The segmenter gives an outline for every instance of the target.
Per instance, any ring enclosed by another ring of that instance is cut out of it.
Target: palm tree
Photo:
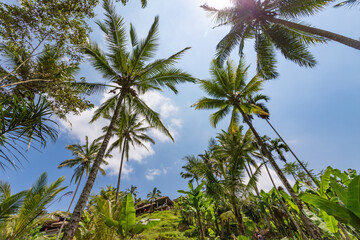
[[[108,150],[108,153],[112,152],[115,148],[119,148],[121,152],[121,161],[119,169],[118,180],[117,184],[116,193],[115,204],[117,203],[120,186],[120,182],[123,164],[125,155],[127,162],[129,159],[129,152],[131,145],[134,149],[137,146],[142,147],[149,151],[146,145],[147,141],[155,145],[155,141],[149,136],[145,133],[152,127],[150,126],[145,126],[145,120],[140,120],[139,114],[135,113],[131,113],[131,106],[127,108],[123,107],[114,127],[114,132],[117,138],[111,145]],[[104,127],[103,131],[107,133],[108,127]]]
[[[360,0],[347,0],[345,1],[344,1],[340,3],[335,5],[334,7],[339,7],[346,6],[351,7],[355,6],[360,5]]]
[[[241,131],[243,127],[240,127],[238,131],[230,132],[222,131],[217,137],[219,145],[215,147],[214,154],[215,152],[215,158],[218,163],[217,165],[221,173],[222,179],[221,184],[225,194],[230,201],[231,206],[239,227],[241,235],[245,235],[245,227],[241,211],[241,205],[238,196],[243,197],[250,192],[248,190],[255,188],[256,183],[256,179],[259,174],[259,168],[257,168],[255,173],[250,178],[248,183],[245,182],[246,163],[248,160],[250,153],[254,151],[254,147],[252,143],[252,138],[244,138]]]
[[[249,102],[254,104],[261,108],[266,114],[257,114],[258,117],[265,120],[267,123],[272,129],[280,139],[281,141],[285,146],[281,148],[286,149],[291,152],[291,153],[301,167],[314,183],[317,187],[319,187],[319,183],[317,179],[315,178],[311,172],[311,170],[308,170],[307,166],[301,161],[290,147],[271,123],[270,124],[269,110],[266,106],[262,101],[266,101],[265,102],[269,101],[269,98],[265,95],[260,94],[256,94],[255,96],[249,98]]]
[[[6,231],[0,233],[1,239],[11,240],[20,239],[25,239],[30,230],[34,228],[40,221],[39,216],[43,213],[47,206],[53,202],[56,196],[67,187],[60,187],[60,184],[64,181],[65,177],[62,177],[57,180],[49,185],[47,185],[47,174],[43,172],[39,177],[33,186],[27,191],[22,192],[22,202],[17,206],[18,208],[16,218],[7,218],[8,224],[11,228]],[[3,200],[9,199],[9,196]],[[0,206],[5,202],[3,201]]]
[[[191,179],[188,181],[192,183],[195,180],[198,186],[199,184],[199,180],[201,177],[201,166],[202,162],[201,158],[197,157],[193,155],[189,155],[184,157],[183,160],[187,161],[185,165],[182,166],[182,169],[184,169],[184,171],[180,173],[181,177],[185,179]]]
[[[299,169],[299,166],[294,162],[289,162],[285,163],[283,168],[282,171],[286,174],[292,175],[292,176],[296,182],[297,180],[296,173]]]
[[[132,185],[131,184],[130,188],[126,189],[127,192],[133,195],[134,199],[134,202],[136,202],[136,197],[139,192],[137,191],[137,187]]]
[[[156,202],[156,199],[162,196],[160,190],[158,190],[155,186],[154,189],[150,192],[147,194],[147,197],[150,202],[151,205],[150,216],[153,211],[153,204],[152,204],[155,200]]]
[[[142,94],[151,90],[161,90],[164,86],[177,94],[176,84],[186,82],[193,82],[194,80],[189,74],[179,69],[172,67],[176,62],[188,48],[185,49],[173,55],[166,59],[160,59],[149,63],[158,47],[158,22],[160,18],[156,17],[145,39],[140,42],[132,25],[130,25],[130,33],[131,51],[127,53],[124,20],[115,12],[115,8],[111,0],[103,0],[103,6],[105,13],[105,22],[96,22],[106,37],[109,52],[105,54],[96,43],[91,42],[83,48],[85,52],[89,57],[94,67],[103,74],[104,78],[110,80],[112,84],[111,91],[114,95],[99,107],[96,112],[93,121],[99,118],[104,112],[113,110],[111,113],[111,120],[109,126],[82,193],[72,215],[63,237],[64,240],[72,239],[81,217],[82,212],[85,206],[93,185],[103,157],[111,137],[122,106],[125,100],[131,103],[135,112],[143,116],[151,126],[158,129],[173,139],[170,134],[161,121],[159,115],[150,108],[147,105],[139,96]]]
[[[283,153],[284,152],[288,152],[289,150],[287,146],[278,138],[274,139],[269,139],[269,144],[270,142],[271,147],[269,148],[270,152],[275,151],[278,155],[279,159],[283,161],[285,163],[287,162],[285,157]]]
[[[85,136],[85,145],[75,144],[66,146],[66,149],[70,150],[75,158],[70,159],[66,160],[59,164],[58,168],[69,167],[67,168],[72,168],[76,166],[74,173],[71,180],[75,179],[75,183],[77,183],[77,185],[71,201],[67,210],[68,214],[71,208],[71,207],[76,195],[82,179],[85,173],[85,179],[90,171],[91,167],[100,148],[100,144],[98,140],[94,140],[90,145],[89,142],[88,136]],[[60,227],[56,240],[58,240],[60,236],[62,230],[65,223],[65,220]],[[99,169],[103,176],[107,175],[104,169],[101,168]],[[106,165],[109,163],[103,159],[102,163]],[[104,157],[113,157],[108,154]]]
[[[0,181],[0,226],[1,226],[9,220],[13,214],[16,214],[19,209],[20,209],[24,199],[25,194],[26,196],[26,191],[23,191],[16,194],[11,195],[11,191],[10,184],[6,182]]]
[[[221,64],[226,60],[233,48],[239,44],[239,52],[242,56],[242,51],[245,43],[245,39],[255,38],[255,50],[257,53],[257,68],[259,73],[266,78],[275,78],[278,74],[275,68],[276,61],[274,47],[281,51],[285,58],[293,61],[301,66],[313,67],[316,63],[315,59],[307,49],[308,46],[315,43],[322,43],[326,40],[333,40],[354,48],[360,50],[360,41],[343,36],[338,34],[301,24],[294,20],[290,21],[289,19],[295,19],[300,17],[313,15],[320,11],[325,5],[333,0],[322,0],[308,1],[300,0],[288,1],[266,0],[233,0],[234,6],[220,10],[204,5],[201,7],[215,15],[215,20],[220,25],[230,25],[232,30],[221,40],[217,46],[217,55],[218,59]]]
[[[249,82],[246,82],[247,69],[241,60],[236,70],[231,61],[227,61],[225,68],[219,67],[214,60],[213,62],[210,71],[212,79],[208,80],[200,80],[199,82],[202,89],[213,98],[202,97],[195,105],[196,109],[220,109],[210,116],[210,123],[216,128],[217,123],[231,111],[232,113],[232,119],[238,119],[240,114],[243,120],[250,128],[262,153],[267,158],[277,174],[297,205],[301,213],[301,217],[307,231],[312,237],[316,238],[320,236],[320,233],[311,221],[302,212],[303,206],[300,200],[294,191],[283,173],[275,161],[264,142],[252,124],[251,120],[248,116],[255,113],[267,115],[261,108],[249,102],[249,97],[254,96],[257,92],[261,90],[264,80],[259,78],[258,76],[254,76]],[[232,120],[232,123],[238,121]]]

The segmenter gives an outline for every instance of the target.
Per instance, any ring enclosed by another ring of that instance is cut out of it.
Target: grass
[[[174,210],[170,210],[166,211],[157,211],[151,214],[152,215],[147,214],[141,215],[138,220],[145,218],[160,219],[160,223],[154,227],[150,229],[146,230],[135,239],[147,239],[151,240],[156,239],[162,240],[179,239],[198,239],[193,237],[188,237],[193,234],[193,230],[190,230],[186,225],[182,223],[180,215],[176,214]]]

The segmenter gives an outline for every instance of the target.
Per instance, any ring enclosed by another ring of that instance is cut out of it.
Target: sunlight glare
[[[232,5],[230,0],[205,0],[204,3],[207,3],[209,6],[214,7],[220,9],[226,7],[228,7]]]

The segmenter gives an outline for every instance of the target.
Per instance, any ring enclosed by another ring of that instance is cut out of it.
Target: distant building
[[[158,198],[152,203],[144,203],[139,205],[135,207],[136,213],[136,215],[139,215],[150,212],[151,210],[154,211],[161,211],[173,209],[174,205],[173,201],[167,196],[165,196],[163,197]]]

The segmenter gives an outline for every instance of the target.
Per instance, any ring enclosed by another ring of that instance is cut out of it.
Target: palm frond
[[[323,9],[328,3],[333,2],[333,0],[284,0],[280,1],[277,1],[277,7],[281,15],[288,17],[294,18],[313,15],[317,13]]]
[[[258,34],[256,35],[255,46],[255,50],[257,53],[257,70],[259,75],[266,79],[271,79],[275,78],[279,75],[278,74],[276,70],[276,66],[275,66],[277,62],[275,58],[275,54],[272,43],[262,34]]]
[[[153,128],[157,129],[163,133],[167,136],[173,141],[174,141],[174,139],[167,128],[165,127],[160,118],[159,114],[154,111],[150,108],[148,106],[145,102],[138,98],[132,98],[132,100],[131,101],[134,107],[134,111],[139,114],[144,116],[146,120]]]
[[[159,18],[157,15],[148,33],[147,37],[143,40],[139,42],[139,43],[133,51],[132,55],[131,64],[131,71],[134,72],[140,66],[142,61],[143,62],[147,61],[153,57],[154,57],[154,54],[158,47],[158,38]]]

